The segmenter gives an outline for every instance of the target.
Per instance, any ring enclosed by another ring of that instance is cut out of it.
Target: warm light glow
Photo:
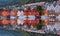
[[[4,19],[3,18],[2,22],[4,25],[7,24],[11,23],[10,22],[10,20]]]
[[[12,15],[17,16],[17,12],[19,11],[13,10],[11,13]]]
[[[46,10],[44,10],[44,15],[48,16],[46,15],[48,15],[48,11]]]
[[[60,17],[60,14],[59,15]]]
[[[14,25],[17,25],[17,20],[13,20],[10,22]]]
[[[53,19],[49,19],[49,21],[56,21]]]
[[[50,14],[49,16],[56,16],[54,14]]]
[[[3,11],[2,14],[2,16],[9,16],[11,14],[7,11]]]
[[[39,12],[38,12],[34,10],[30,11],[26,11],[25,10],[24,15],[30,16],[28,15],[32,15],[39,16]]]
[[[40,22],[39,21],[38,19],[34,20],[24,20],[24,24],[31,25],[36,25]]]
[[[48,20],[44,20],[44,24],[47,25],[49,21]]]
[[[56,16],[54,14],[51,16]]]

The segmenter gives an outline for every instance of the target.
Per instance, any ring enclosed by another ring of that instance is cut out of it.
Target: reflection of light
[[[47,13],[43,14],[46,15],[47,15]]]
[[[45,13],[43,14],[47,16],[48,15],[48,11],[46,10],[44,10]]]
[[[24,20],[24,24],[31,25],[37,25],[39,23],[39,19],[35,19],[37,20]]]
[[[16,17],[15,16],[11,16],[10,19],[16,19]]]
[[[50,14],[52,15],[48,15],[51,16],[56,16],[54,14]]]
[[[10,22],[10,20],[4,19],[2,21],[3,24],[9,24]]]
[[[42,21],[43,20],[47,20],[48,18],[48,16],[41,16]]]
[[[17,12],[19,11],[13,10],[11,13],[12,15],[17,16]]]
[[[14,25],[17,25],[17,20],[13,20],[10,22]]]
[[[48,20],[46,20],[44,22],[46,26],[48,24]]]
[[[60,16],[60,15],[59,14],[59,16]]]
[[[56,19],[60,20],[60,15],[59,15],[55,17],[58,18]]]
[[[29,18],[27,19],[31,20],[35,20],[35,16],[33,15],[31,15],[27,17]]]
[[[56,15],[51,15],[54,16]]]
[[[20,24],[23,25],[24,21],[22,20],[17,19],[17,22],[19,26]]]
[[[56,21],[53,19],[49,19],[49,21]]]
[[[2,14],[2,16],[9,16],[11,14],[7,11],[3,11]]]
[[[17,14],[17,16],[23,15],[25,13],[22,11],[18,11]]]

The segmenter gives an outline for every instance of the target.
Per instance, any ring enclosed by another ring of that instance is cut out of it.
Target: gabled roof
[[[55,6],[52,4],[51,3],[49,7],[49,5],[45,6],[48,8],[45,10],[55,10],[55,12],[59,12],[60,10],[60,5],[58,4],[54,4],[57,6]]]

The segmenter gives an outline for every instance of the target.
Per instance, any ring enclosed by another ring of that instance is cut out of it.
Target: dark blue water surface
[[[0,36],[23,36],[21,32],[14,31],[2,29],[0,29]]]
[[[20,4],[20,6],[22,2],[26,0],[0,0],[0,7],[2,7],[15,4]]]
[[[10,30],[0,29],[0,36],[57,36],[59,35],[55,35],[51,34],[53,35],[49,34],[42,34],[32,33],[26,32],[22,31],[24,32],[20,31],[14,31]]]

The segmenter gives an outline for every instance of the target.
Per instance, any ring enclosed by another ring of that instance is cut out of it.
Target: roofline
[[[39,5],[46,3],[44,2],[36,2],[38,3],[34,3],[22,5],[23,6],[28,6]]]

